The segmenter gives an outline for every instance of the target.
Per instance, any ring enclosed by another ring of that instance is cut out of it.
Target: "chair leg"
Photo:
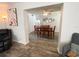
[[[54,40],[55,33],[54,31],[53,34],[53,38]]]
[[[52,32],[49,32],[49,38],[52,38]]]

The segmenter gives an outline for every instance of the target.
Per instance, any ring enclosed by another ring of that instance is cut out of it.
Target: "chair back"
[[[79,45],[79,33],[74,33],[72,34],[71,43],[75,43],[75,44]]]

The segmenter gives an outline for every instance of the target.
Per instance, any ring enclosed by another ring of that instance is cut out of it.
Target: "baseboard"
[[[26,42],[25,40],[24,42],[22,41],[12,40],[15,42],[20,43],[26,45],[30,42],[28,41]]]

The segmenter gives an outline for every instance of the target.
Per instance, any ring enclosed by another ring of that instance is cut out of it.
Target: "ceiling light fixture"
[[[50,13],[44,10],[43,12],[43,16],[48,16],[48,13]]]

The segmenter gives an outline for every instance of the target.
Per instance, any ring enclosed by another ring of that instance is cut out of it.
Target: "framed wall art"
[[[18,25],[17,14],[17,9],[15,8],[10,8],[9,10],[8,8],[8,12],[9,16],[8,14],[9,18],[9,25],[12,26],[17,26]]]

